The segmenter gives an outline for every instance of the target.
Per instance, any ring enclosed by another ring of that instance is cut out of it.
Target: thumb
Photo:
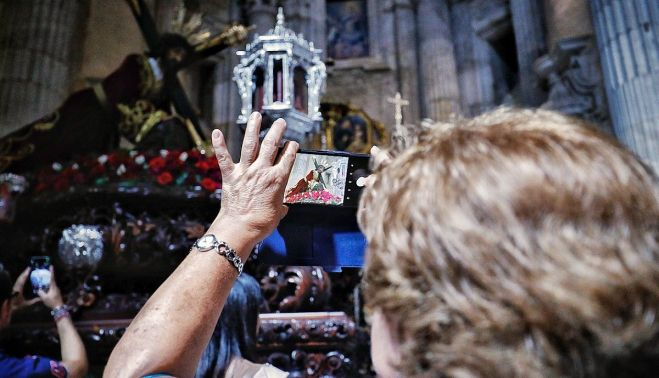
[[[285,205],[282,205],[280,212],[280,216],[279,220],[283,219],[287,214],[289,210],[289,207]]]
[[[24,305],[27,306],[29,306],[41,301],[42,301],[42,299],[38,297],[36,298],[35,298],[25,301]]]
[[[30,267],[27,267],[19,276],[16,281],[14,285],[14,290],[17,291],[21,291],[27,279],[31,269]]]
[[[37,294],[41,300],[43,300],[45,296],[46,298],[47,293],[42,289],[39,289],[37,292]]]

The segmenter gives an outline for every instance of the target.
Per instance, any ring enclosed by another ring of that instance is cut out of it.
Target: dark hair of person
[[[8,271],[4,267],[0,262],[0,306],[6,300],[12,296],[12,284],[11,277]]]
[[[234,357],[240,357],[253,361],[255,354],[257,324],[259,309],[263,299],[258,282],[250,275],[243,273],[238,278],[232,288],[212,336],[204,352],[197,368],[196,377],[201,378],[219,378],[224,377],[225,372]]]

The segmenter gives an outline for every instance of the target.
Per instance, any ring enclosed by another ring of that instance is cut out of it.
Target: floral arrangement
[[[323,189],[324,190],[307,191],[294,194],[289,194],[286,198],[286,202],[291,203],[319,203],[333,205],[339,205],[343,203],[343,198],[339,196],[334,195],[328,191]]]
[[[36,181],[33,187],[36,193],[48,191],[61,192],[75,186],[102,186],[110,184],[117,184],[121,186],[129,186],[141,183],[150,183],[160,186],[198,187],[212,193],[221,188],[221,174],[215,155],[208,156],[202,155],[196,150],[184,151],[164,150],[148,152],[126,151],[120,150],[109,154],[98,156],[84,156],[66,163],[55,162],[39,171],[36,176]]]

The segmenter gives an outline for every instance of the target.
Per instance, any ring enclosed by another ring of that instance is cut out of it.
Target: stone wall
[[[83,1],[51,0],[34,0],[30,1],[3,1],[0,17],[0,137],[51,112],[68,94],[80,65],[82,44],[90,3]]]

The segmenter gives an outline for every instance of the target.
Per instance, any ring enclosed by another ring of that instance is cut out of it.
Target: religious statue
[[[198,16],[177,18],[179,33],[159,34],[143,0],[127,1],[145,37],[149,50],[144,54],[129,55],[117,69],[99,83],[70,95],[59,108],[52,113],[1,138],[0,143],[0,172],[10,170],[17,174],[57,160],[67,160],[82,154],[102,154],[116,149],[122,137],[138,149],[166,149],[187,150],[196,146],[203,154],[205,146],[198,120],[176,75],[178,70],[245,39],[247,35],[247,28],[236,25],[215,36],[198,30],[202,19]]]
[[[288,190],[285,197],[289,198],[297,194],[313,191],[322,191],[326,189],[327,185],[323,176],[326,172],[333,167],[330,165],[320,163],[315,159],[313,158],[314,168],[308,172],[306,176],[299,180],[295,186]]]

